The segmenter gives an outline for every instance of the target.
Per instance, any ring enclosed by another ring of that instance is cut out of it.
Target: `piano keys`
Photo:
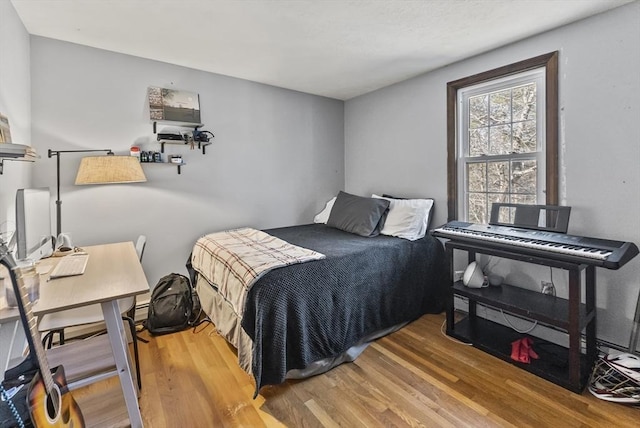
[[[542,254],[546,257],[552,257],[562,260],[612,269],[618,269],[636,256],[639,252],[638,248],[634,243],[579,236],[540,230],[535,230],[506,226],[478,224],[457,221],[453,221],[431,231],[432,235],[436,237],[476,243],[480,241],[484,244],[508,251],[512,249],[521,253],[535,255]]]

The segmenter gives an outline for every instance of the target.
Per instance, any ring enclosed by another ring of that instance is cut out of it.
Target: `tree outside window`
[[[492,202],[532,204],[557,204],[557,52],[459,80],[448,84],[448,178],[449,220],[460,219],[475,223],[488,223]]]
[[[513,86],[511,82],[500,83],[501,89],[487,93],[484,85],[472,91],[461,90],[459,94],[461,106],[460,114],[468,115],[467,120],[461,121],[464,127],[461,131],[461,157],[466,169],[461,173],[465,186],[462,202],[465,208],[465,218],[472,223],[488,223],[493,202],[536,204],[538,199],[538,181],[538,171],[545,165],[536,159],[543,148],[543,142],[538,140],[538,129],[544,126],[537,119],[537,95],[540,85],[534,81],[525,84]],[[544,69],[531,76],[543,77]],[[529,76],[516,76],[525,78]]]

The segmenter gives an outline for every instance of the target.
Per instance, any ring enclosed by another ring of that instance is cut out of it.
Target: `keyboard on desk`
[[[88,261],[89,255],[85,253],[74,253],[61,258],[55,267],[51,270],[50,279],[84,274],[85,269]]]

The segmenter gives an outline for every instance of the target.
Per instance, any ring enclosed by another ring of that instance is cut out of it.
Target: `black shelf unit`
[[[534,359],[528,364],[515,361],[510,358],[511,343],[523,336],[512,329],[491,321],[479,317],[472,323],[467,316],[456,323],[456,333],[455,337],[469,341],[477,348],[498,358],[510,362],[514,365],[572,391],[580,393],[583,387],[577,388],[570,381],[568,376],[569,368],[568,349],[561,346],[535,337],[534,349],[540,358]],[[586,354],[580,354],[579,385],[586,385],[591,371],[591,366],[588,361]]]
[[[569,321],[569,300],[528,290],[506,284],[496,287],[492,286],[478,289],[465,287],[462,282],[458,281],[453,286],[454,294],[463,296],[482,304],[504,310],[512,314],[529,319],[534,319],[544,324],[566,331],[570,328]],[[586,304],[580,304],[579,311],[580,330],[584,329],[594,314],[587,314]]]
[[[518,253],[518,248],[507,250],[480,242],[473,243],[448,240],[444,245],[450,261],[451,292],[448,297],[446,331],[449,336],[470,343],[475,347],[579,394],[585,388],[592,365],[596,359],[595,266],[556,260],[551,253],[548,257]],[[569,299],[546,295],[506,284],[500,286],[477,289],[466,288],[461,282],[454,282],[454,250],[467,251],[469,263],[474,261],[478,253],[563,269],[569,271]],[[528,364],[521,363],[511,359],[511,343],[524,335],[498,323],[477,316],[477,304],[502,310],[516,316],[536,321],[567,333],[569,338],[569,347],[554,344],[529,334],[534,340],[534,348],[541,358]],[[469,300],[468,313],[460,320],[456,320],[455,296],[461,296]],[[581,339],[584,330],[586,339],[586,354],[581,351]],[[582,279],[584,275],[585,303],[581,303]]]
[[[176,145],[189,146],[197,144],[199,150],[201,150],[202,154],[206,154],[206,147],[213,143],[209,142],[198,141],[196,142],[192,142],[176,140],[162,140],[163,139],[157,141],[160,143],[161,148],[160,153],[165,153],[165,144]],[[200,124],[179,122],[167,121],[163,121],[162,123],[172,126],[189,128],[193,128],[195,130],[202,128],[205,124]],[[177,166],[178,174],[181,174],[181,167],[187,164],[185,163],[179,163],[163,162],[166,164]],[[153,121],[153,133],[157,135],[157,129],[158,121]],[[153,161],[148,163],[154,163]]]

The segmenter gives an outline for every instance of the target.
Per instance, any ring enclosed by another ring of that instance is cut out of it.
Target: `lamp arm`
[[[60,154],[65,153],[78,153],[101,152],[107,152],[107,155],[114,155],[113,151],[110,149],[102,149],[80,150],[56,150],[48,149],[48,159],[56,155],[56,189],[57,193],[56,206],[56,238],[61,234],[61,208],[62,202],[60,198]]]

